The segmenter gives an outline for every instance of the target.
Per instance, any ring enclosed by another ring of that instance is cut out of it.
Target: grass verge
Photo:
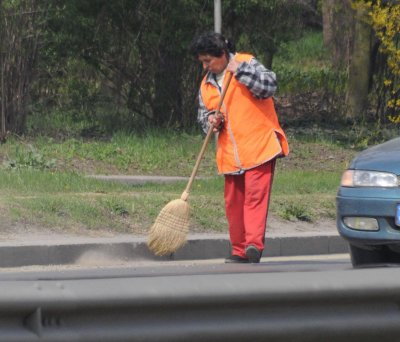
[[[185,182],[161,185],[157,184],[129,185],[91,179],[78,174],[39,172],[30,170],[11,173],[3,170],[0,174],[2,181],[0,187],[2,195],[0,197],[1,212],[15,223],[48,228],[58,232],[83,233],[104,232],[145,234],[162,208],[171,200],[179,198],[186,184]],[[331,172],[323,173],[311,171],[306,172],[298,171],[294,172],[278,170],[273,189],[271,205],[271,212],[287,220],[315,221],[322,217],[334,218],[334,196],[338,181],[339,175]],[[191,232],[226,232],[227,225],[224,212],[223,191],[223,177],[213,177],[208,179],[199,179],[195,181],[189,201],[192,211]]]
[[[60,232],[78,233],[112,232],[145,234],[162,208],[171,200],[179,198],[187,183],[131,185],[97,180],[86,176],[95,174],[189,176],[204,138],[200,135],[181,134],[174,132],[158,132],[154,131],[135,136],[116,135],[110,139],[92,141],[72,139],[57,141],[48,138],[26,139],[10,139],[6,144],[0,145],[0,156],[2,160],[0,171],[0,216],[15,227],[43,227]],[[312,139],[297,138],[293,132],[288,132],[291,151],[289,157],[278,160],[271,201],[270,213],[285,220],[315,222],[322,218],[335,218],[334,200],[341,174],[356,151],[333,139],[331,131],[325,140],[320,133]],[[192,208],[191,232],[226,232],[227,226],[224,210],[223,189],[223,177],[217,176],[214,162],[215,146],[209,146],[207,150],[197,178],[194,183],[189,201]]]

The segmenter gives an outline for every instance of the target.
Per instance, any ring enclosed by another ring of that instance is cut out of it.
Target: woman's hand
[[[212,114],[208,116],[208,120],[209,124],[213,126],[213,132],[217,132],[222,128],[223,120],[221,116],[220,115],[216,116],[215,114]]]
[[[237,69],[241,63],[242,62],[240,62],[236,60],[234,59],[236,58],[232,58],[229,62],[226,68],[226,70],[232,73],[232,74],[236,74],[235,73]]]

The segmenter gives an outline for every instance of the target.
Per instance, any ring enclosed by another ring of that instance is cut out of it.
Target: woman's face
[[[202,64],[204,70],[212,73],[217,74],[221,73],[226,67],[228,63],[228,58],[227,60],[226,54],[224,54],[220,57],[216,57],[208,54],[201,54],[203,55],[199,55],[198,59]]]

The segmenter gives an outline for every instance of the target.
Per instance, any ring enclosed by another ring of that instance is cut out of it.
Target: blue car
[[[336,199],[337,215],[337,227],[340,235],[349,242],[351,260],[354,267],[384,264],[400,264],[400,138],[396,138],[389,141],[365,150],[357,155],[352,161],[349,167],[343,174]]]

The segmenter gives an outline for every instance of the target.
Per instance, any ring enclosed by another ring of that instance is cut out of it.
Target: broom
[[[169,202],[160,212],[149,232],[148,245],[149,249],[159,256],[170,254],[182,247],[186,242],[186,238],[189,227],[189,205],[187,202],[192,184],[199,168],[201,160],[205,152],[205,150],[213,134],[213,127],[211,124],[210,126],[197,159],[193,170],[186,187],[180,198]],[[227,90],[233,75],[232,73],[229,73],[225,86],[221,94],[215,115],[221,115],[220,110]]]

